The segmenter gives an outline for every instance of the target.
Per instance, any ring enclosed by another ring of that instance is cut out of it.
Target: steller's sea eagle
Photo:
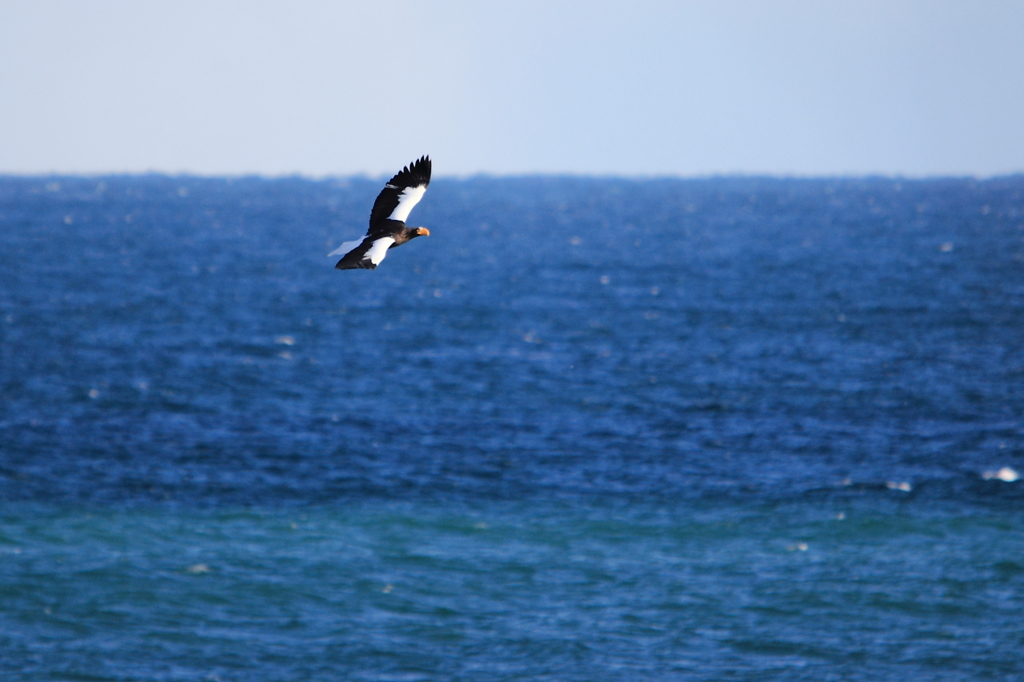
[[[418,236],[429,236],[430,231],[423,227],[406,227],[405,222],[414,206],[419,202],[429,185],[431,173],[431,161],[426,155],[404,168],[387,182],[375,201],[371,213],[368,230],[364,238],[343,243],[327,256],[343,256],[334,268],[341,269],[375,269],[386,256],[388,249],[396,247]]]

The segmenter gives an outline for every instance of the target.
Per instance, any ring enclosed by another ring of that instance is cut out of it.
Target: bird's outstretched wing
[[[431,173],[431,162],[428,156],[424,156],[404,168],[388,181],[376,199],[371,214],[367,236],[372,235],[388,219],[405,222],[415,205],[419,202],[429,185]]]
[[[359,241],[346,242],[329,255],[339,255],[344,254],[343,258],[335,265],[336,269],[375,269],[385,257],[390,246],[395,243],[395,239],[387,236],[377,237],[368,236]]]

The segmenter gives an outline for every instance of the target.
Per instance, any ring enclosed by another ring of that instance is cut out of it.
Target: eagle
[[[368,231],[363,238],[343,243],[327,256],[343,256],[336,265],[335,269],[375,269],[384,259],[389,249],[397,247],[416,237],[431,235],[426,227],[407,227],[405,222],[411,211],[422,198],[429,184],[431,175],[431,160],[425,155],[405,167],[387,182],[375,201],[371,212]]]

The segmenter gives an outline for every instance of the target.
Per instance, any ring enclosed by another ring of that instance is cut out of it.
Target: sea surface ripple
[[[335,272],[325,253],[363,232],[379,181],[150,176],[0,177],[0,677],[12,680],[1016,680],[1024,678],[1024,480],[1024,294],[1024,176],[989,179],[599,179],[560,177],[436,179],[409,221],[432,233],[393,251],[377,271]]]

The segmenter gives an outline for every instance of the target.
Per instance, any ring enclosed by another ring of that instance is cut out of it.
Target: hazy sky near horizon
[[[0,173],[84,173],[135,172],[338,175],[390,173],[425,152],[433,157],[438,175],[549,173],[640,175],[774,174],[990,175],[1024,171],[1024,0],[934,0],[647,1],[387,2],[185,0],[170,2],[4,0],[0,5]]]

